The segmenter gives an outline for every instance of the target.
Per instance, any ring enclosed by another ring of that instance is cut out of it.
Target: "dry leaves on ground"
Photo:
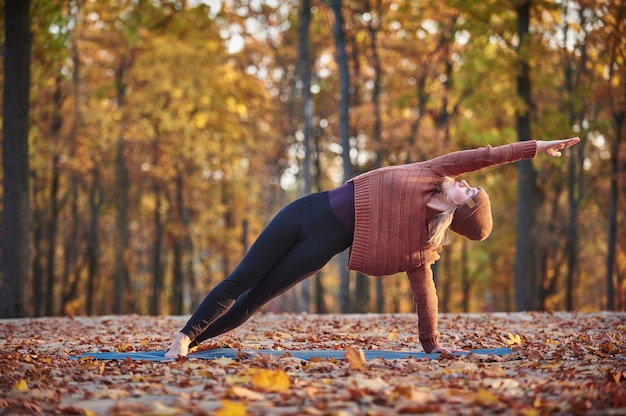
[[[475,415],[494,414],[538,415],[551,414],[626,414],[626,317],[624,313],[557,314],[518,313],[510,314],[441,315],[442,345],[466,349],[510,347],[514,353],[506,356],[441,357],[437,359],[365,360],[361,349],[422,351],[416,336],[416,318],[412,315],[258,315],[239,329],[200,346],[204,348],[223,346],[244,349],[302,350],[313,349],[339,349],[347,351],[345,360],[315,359],[306,361],[285,355],[277,357],[240,354],[236,359],[197,360],[183,359],[167,362],[103,361],[70,358],[86,352],[164,350],[172,336],[184,323],[185,318],[130,316],[24,319],[0,321],[0,414],[133,415],[377,415],[426,413]]]

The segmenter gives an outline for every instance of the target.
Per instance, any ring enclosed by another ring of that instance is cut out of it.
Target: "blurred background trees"
[[[467,175],[464,179],[487,188],[493,201],[495,227],[492,237],[479,245],[453,236],[435,270],[441,311],[585,310],[626,309],[625,177],[624,114],[626,107],[626,9],[621,0],[559,2],[376,0],[360,1],[192,0],[31,1],[30,100],[28,134],[28,263],[10,268],[12,244],[22,240],[8,225],[18,225],[7,184],[2,191],[2,316],[117,313],[190,314],[209,289],[229,273],[273,214],[284,204],[309,192],[328,190],[363,171],[382,166],[416,162],[458,149],[524,140],[580,136],[583,141],[562,159],[536,158],[519,171],[511,165]],[[294,288],[267,306],[270,311],[349,312],[411,312],[413,307],[405,275],[371,278],[345,272],[345,256],[339,256],[308,284]],[[4,66],[3,175],[9,181],[7,161],[17,160],[10,144],[16,137],[7,92],[14,75]],[[10,52],[13,33],[7,0],[3,25],[5,55]],[[4,309],[7,293],[24,293],[21,308]]]

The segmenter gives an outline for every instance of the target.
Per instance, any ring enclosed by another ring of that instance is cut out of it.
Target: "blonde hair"
[[[430,246],[436,249],[440,248],[447,243],[447,231],[450,226],[452,222],[453,218],[455,212],[458,207],[454,207],[450,209],[440,213],[435,216],[432,220],[429,225],[429,229],[430,237],[429,242]]]
[[[452,222],[455,211],[459,207],[454,207],[436,215],[429,224],[429,232],[430,236],[429,241],[430,246],[437,250],[439,250],[443,245],[447,244],[447,231]],[[438,186],[438,192],[443,193],[443,184],[447,182],[453,182],[454,179],[446,176]]]

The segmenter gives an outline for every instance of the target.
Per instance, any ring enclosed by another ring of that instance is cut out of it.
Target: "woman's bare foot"
[[[186,335],[180,332],[176,334],[165,355],[166,358],[176,358],[180,356],[186,356],[189,351],[189,344],[191,343],[191,339]]]

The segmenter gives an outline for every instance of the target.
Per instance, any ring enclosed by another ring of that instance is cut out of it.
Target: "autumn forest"
[[[13,310],[2,309],[2,317],[119,314],[182,315],[191,313],[212,286],[225,277],[235,266],[267,222],[285,204],[308,193],[332,189],[357,174],[378,167],[422,161],[449,151],[530,139],[554,139],[579,136],[582,142],[559,158],[544,157],[466,175],[462,178],[490,192],[495,228],[489,240],[477,244],[452,234],[435,269],[440,312],[467,312],[531,310],[626,310],[626,150],[623,145],[626,134],[626,5],[620,0],[471,1],[381,0],[29,0],[28,185],[27,271],[18,276],[8,268],[15,219],[5,208],[12,197],[9,141],[17,120],[8,119],[10,72],[3,67],[3,152],[2,303],[12,302]],[[406,275],[371,277],[346,271],[344,252],[320,272],[267,305],[267,311],[320,313],[411,312],[414,308]],[[1,22],[5,63],[11,58],[9,40],[14,26],[9,18],[9,0]]]

